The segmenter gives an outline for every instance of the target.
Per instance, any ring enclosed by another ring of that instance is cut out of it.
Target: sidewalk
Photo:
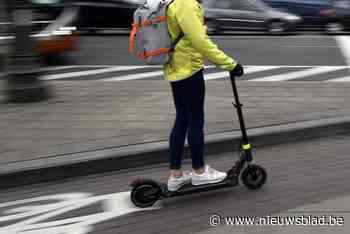
[[[95,150],[122,147],[152,142],[167,141],[174,118],[174,109],[170,89],[166,82],[158,81],[138,81],[121,82],[70,81],[48,81],[55,97],[45,102],[30,104],[0,104],[0,174],[1,170],[19,162],[30,162],[37,159],[54,160],[61,157],[69,161],[70,154],[88,152]],[[243,105],[247,128],[263,127],[311,120],[316,120],[334,117],[350,116],[350,83],[324,82],[239,82],[238,87]],[[207,81],[206,108],[206,119],[205,134],[209,134],[232,131],[239,129],[236,113],[232,106],[233,96],[228,79],[219,81]],[[4,101],[4,82],[0,80],[0,101]]]

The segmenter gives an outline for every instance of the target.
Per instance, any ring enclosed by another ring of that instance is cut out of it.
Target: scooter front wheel
[[[135,206],[142,208],[149,207],[153,205],[160,197],[161,193],[161,189],[159,184],[156,182],[152,180],[145,179],[141,179],[136,181],[132,184],[132,189],[130,197]]]
[[[248,165],[244,170],[241,176],[241,179],[244,185],[249,189],[254,190],[259,188],[263,186],[265,183],[267,179],[267,175],[266,170],[262,167],[258,165],[256,165],[250,164],[252,165]]]

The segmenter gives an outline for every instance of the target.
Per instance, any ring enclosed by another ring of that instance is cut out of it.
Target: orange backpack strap
[[[139,58],[144,59],[148,58],[149,57],[157,56],[163,54],[169,53],[170,49],[168,48],[160,48],[160,49],[152,51],[146,52],[145,52],[138,54]]]
[[[132,29],[130,34],[129,47],[129,52],[132,53],[134,49],[135,43],[135,36],[138,30],[138,25],[135,23],[132,24]]]
[[[158,16],[155,21],[157,23],[163,22],[167,21],[167,17],[165,16]]]

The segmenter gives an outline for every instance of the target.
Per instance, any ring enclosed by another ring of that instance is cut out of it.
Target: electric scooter
[[[227,172],[227,177],[223,181],[216,183],[200,185],[193,185],[190,183],[183,186],[176,191],[168,191],[166,183],[159,183],[153,180],[147,179],[138,179],[132,182],[131,200],[135,206],[143,208],[152,206],[159,199],[185,195],[195,193],[202,192],[236,186],[239,185],[239,176],[243,183],[248,189],[253,190],[261,188],[265,183],[267,179],[267,174],[264,168],[258,165],[252,163],[253,159],[252,154],[252,148],[249,142],[242,112],[242,105],[239,100],[239,97],[234,76],[230,72],[230,78],[234,96],[235,102],[233,105],[237,111],[242,137],[242,142],[239,148],[239,155],[238,159],[234,164]]]

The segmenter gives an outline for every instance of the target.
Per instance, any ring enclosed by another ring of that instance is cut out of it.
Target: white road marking
[[[247,65],[247,68],[245,72],[245,74],[248,74],[256,72],[260,72],[268,70],[276,69],[282,67],[276,66],[256,66],[248,67]],[[205,75],[205,80],[211,80],[216,79],[225,78],[229,77],[229,74],[226,70],[226,72],[222,72],[212,73]]]
[[[161,76],[163,75],[163,71],[153,71],[155,72],[151,72],[141,73],[135,74],[122,76],[111,78],[102,79],[102,81],[123,81],[130,80],[143,79],[152,77]],[[212,73],[205,75],[205,80],[209,80],[223,78],[230,76],[228,72],[218,72],[216,73]],[[248,67],[246,73],[250,73],[279,68],[275,66],[259,66],[257,67]]]
[[[319,45],[321,46],[307,45],[291,45],[289,46],[279,46],[281,47],[292,48],[296,47],[297,48],[334,48],[339,46],[325,46]]]
[[[130,80],[143,79],[152,77],[161,76],[163,75],[163,71],[156,71],[152,72],[148,72],[135,74],[126,75],[122,76],[114,77],[103,79],[100,80],[102,81],[125,81]]]
[[[53,67],[43,67],[36,69],[33,70],[33,72],[37,72],[35,71],[42,72],[53,71],[62,70],[66,69],[75,68],[75,66],[55,66]],[[9,73],[4,72],[6,73],[0,73],[0,77],[3,76],[7,75]]]
[[[348,36],[335,36],[336,41],[338,42],[339,46],[344,58],[345,58],[346,62],[347,65],[350,66],[350,37]]]
[[[152,77],[163,76],[163,70],[159,70],[159,71],[148,72],[142,73],[133,74],[121,76],[113,77],[102,79],[99,81],[122,81],[133,80],[150,78]],[[212,68],[216,67],[211,65],[209,66],[205,66],[205,68]],[[146,66],[149,67],[157,67],[161,68],[161,66]]]
[[[305,70],[275,75],[265,77],[249,80],[250,81],[283,81],[288,80],[299,79],[305,77],[319,74],[329,72],[339,70],[343,68],[331,66],[323,66],[325,67],[320,67],[310,68]]]
[[[50,80],[63,79],[76,77],[101,74],[112,72],[124,71],[133,70],[144,68],[148,67],[146,66],[117,66],[119,67],[115,67],[103,68],[94,70],[82,71],[65,73],[50,75],[42,76],[41,79],[44,80]]]
[[[42,72],[53,71],[72,68],[75,66],[58,66],[56,67],[43,67],[38,69],[34,69],[33,72]],[[4,73],[0,73],[0,78],[3,78],[9,74],[10,73],[6,72]]]
[[[0,36],[0,40],[7,40],[15,38],[12,36]]]
[[[139,66],[151,68],[160,68],[163,66],[159,65],[73,65],[70,67],[77,68],[104,68],[127,67],[137,67]]]
[[[85,234],[91,231],[94,225],[126,214],[139,211],[150,210],[159,208],[159,206],[155,206],[145,209],[141,209],[134,206],[130,200],[130,191],[123,192],[94,196],[85,193],[63,194],[59,194],[9,202],[0,204],[1,209],[9,208],[1,213],[6,216],[0,216],[0,222],[7,222],[12,221],[10,225],[0,227],[0,234],[21,234],[19,233],[34,234],[38,233],[45,234],[60,234],[64,233],[81,234]],[[55,218],[78,209],[89,206],[98,203],[102,204],[102,212],[87,213],[86,215],[69,218]],[[46,221],[51,219],[55,221]],[[18,222],[13,223],[14,220]]]
[[[344,76],[346,77],[342,77],[334,79],[326,80],[326,82],[341,82],[350,81],[350,76]]]
[[[290,36],[284,37],[286,36],[280,36],[272,37],[267,35],[259,34],[259,38],[262,39],[277,40],[284,39],[282,40],[293,39],[291,40],[300,39],[312,39],[314,38],[328,40],[333,36],[323,35],[300,35]],[[232,35],[228,34],[224,35],[215,35],[209,36],[213,38],[224,39],[255,39],[258,37],[255,35],[248,35],[241,33],[243,34],[238,34]]]
[[[142,66],[138,65],[128,66],[90,65],[79,65],[77,66],[69,66],[47,67],[40,68],[39,71],[51,71],[74,68],[100,68],[98,69],[67,72],[43,76],[40,78],[43,80],[49,80],[66,79],[85,76],[102,74],[121,71],[131,71],[131,74],[119,76],[113,76],[106,78],[100,80],[103,81],[122,81],[142,79],[163,76],[162,66],[157,65],[153,66]],[[278,81],[296,79],[327,72],[334,71],[341,69],[349,69],[350,66],[307,66],[299,65],[287,66],[281,65],[277,66],[263,65],[244,65],[245,69],[245,74],[249,74],[257,72],[261,72],[281,68],[310,68],[302,71],[292,72],[263,77],[250,80],[251,81]],[[228,71],[223,71],[219,72],[205,72],[205,80],[211,80],[225,78],[229,76]],[[135,73],[137,70],[143,68],[159,68],[159,70],[149,72]],[[214,68],[216,67],[211,65],[209,66],[205,66],[205,68]],[[0,73],[0,77],[6,75],[5,73]]]

